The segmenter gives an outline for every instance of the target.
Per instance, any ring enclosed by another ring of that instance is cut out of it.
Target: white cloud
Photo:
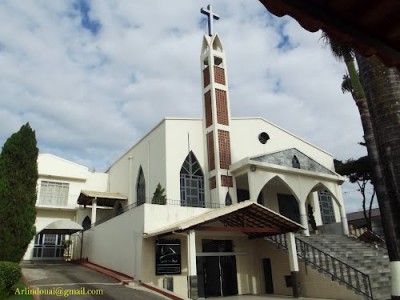
[[[180,0],[172,3],[160,0],[144,1],[89,1],[88,20],[101,26],[96,35],[82,25],[82,15],[77,9],[77,1],[9,1],[0,2],[0,18],[4,26],[0,26],[0,143],[4,142],[7,137],[28,120],[36,131],[41,152],[51,152],[98,170],[102,170],[165,116],[201,116],[200,51],[204,28],[200,28],[202,17],[199,10],[209,2]],[[289,17],[279,18],[270,15],[259,1],[225,0],[210,2],[221,18],[215,25],[227,53],[232,115],[237,116],[261,116],[327,150],[340,159],[362,156],[366,151],[355,143],[361,140],[362,133],[358,114],[350,95],[343,95],[340,90],[341,78],[345,71],[344,65],[335,61],[319,40],[319,33],[308,33]]]

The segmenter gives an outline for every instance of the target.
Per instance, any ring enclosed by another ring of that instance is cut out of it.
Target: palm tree
[[[373,169],[374,183],[379,205],[391,267],[391,278],[400,278],[400,134],[400,75],[398,69],[388,69],[375,57],[367,59],[356,54],[363,86],[356,70],[354,60],[355,52],[348,46],[337,43],[324,32],[323,39],[330,47],[334,56],[345,62],[348,70],[353,98],[359,110],[364,132],[364,137]],[[392,286],[392,299],[399,299],[397,287]],[[342,89],[347,87],[342,85]]]
[[[377,143],[379,156],[382,163],[382,177],[385,182],[387,190],[387,198],[383,201],[378,198],[380,207],[388,250],[389,257],[392,267],[392,278],[400,278],[400,74],[398,69],[394,68],[387,68],[374,56],[367,58],[357,55],[357,59],[359,67],[360,75],[364,88],[366,92]],[[393,299],[399,299],[400,295],[392,295]]]
[[[344,61],[347,68],[348,74],[344,75],[341,87],[343,93],[347,91],[351,93],[359,112],[364,133],[365,144],[367,148],[368,155],[373,169],[373,178],[374,188],[377,194],[378,202],[383,201],[388,201],[388,197],[385,183],[383,179],[383,173],[379,156],[371,117],[367,99],[355,65],[355,51],[348,45],[336,42],[334,39],[330,38],[327,33],[323,32],[322,35],[322,39],[327,46],[329,46],[333,56],[340,61]]]
[[[333,56],[340,61],[344,61],[347,68],[348,74],[344,76],[342,86],[342,92],[348,91],[351,92],[352,96],[359,111],[364,133],[364,137],[367,147],[368,154],[372,160],[377,161],[378,157],[376,143],[370,114],[366,97],[362,86],[359,77],[355,64],[355,51],[348,45],[336,42],[335,40],[330,38],[326,32],[322,32],[322,39],[327,46],[329,46]]]

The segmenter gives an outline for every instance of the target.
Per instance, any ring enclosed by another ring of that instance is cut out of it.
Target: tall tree
[[[362,205],[364,217],[368,230],[372,230],[372,224],[371,219],[372,207],[375,196],[375,188],[369,200],[367,209],[367,201],[366,188],[368,183],[372,183],[372,170],[369,157],[368,156],[364,156],[357,159],[350,159],[346,161],[335,160],[335,170],[340,174],[349,178],[349,181],[358,185],[359,189],[358,189],[362,197]]]
[[[351,93],[359,112],[364,134],[364,139],[366,143],[367,151],[374,168],[380,168],[378,152],[371,117],[366,96],[357,71],[355,61],[355,53],[351,46],[336,41],[330,37],[327,33],[323,32],[321,37],[324,42],[330,49],[333,56],[340,61],[344,62],[349,73],[343,77],[342,87],[342,92],[349,92]],[[379,186],[384,187],[384,184],[378,177],[375,182]],[[376,174],[381,174],[382,170],[375,170]]]
[[[391,277],[400,279],[400,154],[400,113],[399,70],[394,68],[388,69],[375,57],[365,58],[355,53],[359,69],[358,82],[351,80],[352,88],[355,89],[361,81],[365,100],[361,102],[353,97],[359,110],[364,131],[364,137],[372,166],[376,193],[383,222],[382,221],[391,267]],[[392,299],[400,299],[400,283],[392,286]],[[354,71],[349,72],[349,77],[355,79]],[[325,41],[336,43],[326,35]],[[343,59],[348,67],[349,56]],[[354,65],[354,51],[352,60]]]
[[[387,68],[374,56],[367,58],[357,55],[357,59],[359,67],[360,77],[366,93],[376,139],[377,140],[378,152],[382,168],[382,172],[381,176],[385,183],[387,193],[386,198],[381,199],[378,193],[378,198],[391,267],[391,273],[392,279],[397,279],[397,286],[392,286],[392,299],[400,299],[400,133],[400,71],[396,68]]]
[[[38,151],[35,133],[28,123],[21,127],[19,131],[8,138],[3,147],[0,156],[0,260],[19,262],[22,258],[25,252],[27,247],[35,234],[35,225],[36,211],[35,207],[36,197],[36,187],[38,176],[37,161],[38,155]]]

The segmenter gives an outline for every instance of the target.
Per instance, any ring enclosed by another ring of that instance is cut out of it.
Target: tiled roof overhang
[[[280,17],[286,15],[290,16],[297,20],[302,27],[309,31],[314,32],[321,29],[337,40],[349,44],[361,54],[365,56],[377,55],[387,66],[400,66],[400,1],[396,0],[386,0],[382,1],[370,0],[336,0],[332,1],[310,0],[259,0],[272,14]]]
[[[195,230],[209,231],[236,232],[244,233],[251,239],[258,238],[291,232],[296,232],[304,228],[299,224],[263,206],[248,200],[243,202],[222,208],[213,210],[192,218],[175,223],[144,234],[145,237],[162,236],[171,234],[175,232],[181,232],[194,229]],[[214,226],[217,221],[221,222],[224,226]]]
[[[127,201],[127,197],[122,195],[118,193],[102,192],[92,191],[88,191],[82,190],[78,198],[77,204],[82,205],[92,205],[94,199],[96,199],[97,206],[112,207],[113,207],[117,200],[118,201]]]

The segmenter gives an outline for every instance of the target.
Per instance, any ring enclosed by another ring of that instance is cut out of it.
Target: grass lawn
[[[17,291],[17,288],[20,292],[21,293],[13,294],[6,300],[34,300],[33,296],[31,295],[24,295],[22,291],[27,290],[27,287],[25,283],[20,279],[12,288],[13,291]]]

